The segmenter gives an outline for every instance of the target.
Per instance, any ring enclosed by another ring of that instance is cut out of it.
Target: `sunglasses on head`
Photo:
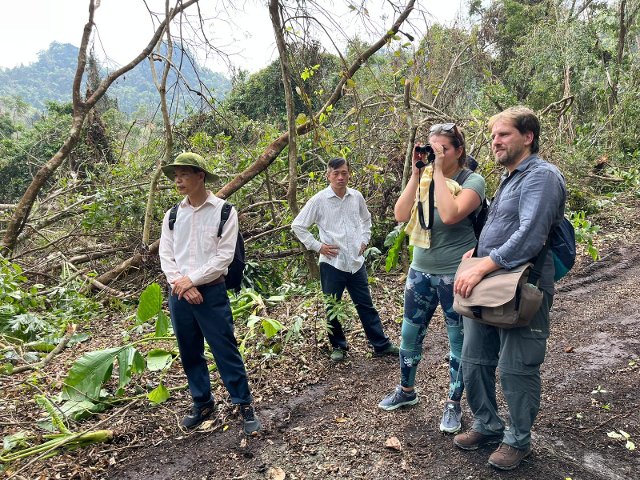
[[[432,134],[442,132],[452,132],[456,133],[456,124],[454,123],[442,123],[438,124],[435,124],[430,127],[429,133]]]
[[[456,148],[464,144],[464,140],[460,132],[455,123],[442,123],[438,124],[435,124],[431,126],[429,131],[429,135],[436,135],[443,132],[452,133],[454,137],[457,144],[453,144]]]

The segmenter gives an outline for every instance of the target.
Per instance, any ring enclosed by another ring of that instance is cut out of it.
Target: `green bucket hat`
[[[208,171],[206,165],[204,158],[198,154],[191,152],[183,152],[177,156],[173,162],[162,167],[162,171],[169,179],[174,180],[174,176],[175,168],[181,166],[188,166],[197,168],[205,172],[205,182],[211,182],[219,179],[219,176]]]

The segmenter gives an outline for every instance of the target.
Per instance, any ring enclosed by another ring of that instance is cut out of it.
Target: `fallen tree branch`
[[[78,433],[68,436],[61,442],[52,448],[48,448],[37,457],[33,459],[28,463],[8,477],[8,480],[15,478],[19,478],[19,474],[44,457],[54,449],[61,447],[71,442],[76,441],[80,437],[91,433],[92,431],[88,429]],[[92,427],[95,428],[101,426],[121,412],[118,411],[102,420]],[[124,408],[124,412],[128,411],[131,407],[137,403],[137,399]]]
[[[572,104],[575,98],[572,94],[569,96],[557,101],[550,104],[541,111],[540,116],[544,115],[548,113],[552,110],[559,110],[558,117],[562,116],[566,111]]]
[[[245,239],[245,244],[251,243],[257,240],[258,239],[271,234],[276,233],[283,230],[290,229],[291,225],[287,224],[287,225],[280,226]]]
[[[75,325],[71,324],[67,330],[66,334],[64,336],[57,345],[45,358],[38,362],[31,364],[21,366],[13,369],[9,374],[16,374],[31,370],[39,369],[45,366],[58,354],[65,348],[76,330]]]
[[[110,283],[126,272],[130,269],[139,267],[144,262],[146,255],[137,252],[135,255],[119,264],[117,267],[97,277],[96,281],[100,283],[104,286]],[[159,240],[157,240],[149,246],[148,253],[150,255],[157,255],[159,248]]]
[[[304,254],[304,250],[301,248],[296,248],[274,252],[261,254],[256,255],[255,258],[259,260],[275,260],[284,258],[292,256],[300,255]]]

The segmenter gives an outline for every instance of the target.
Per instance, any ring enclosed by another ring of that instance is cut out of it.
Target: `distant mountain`
[[[0,69],[0,96],[18,96],[38,110],[44,110],[46,101],[71,102],[72,86],[79,49],[73,45],[53,42],[48,49],[39,53],[37,62],[8,69]],[[145,60],[114,83],[107,92],[110,97],[117,99],[119,110],[130,114],[139,109],[153,110],[157,108],[159,95],[153,83],[149,61]],[[186,55],[181,56],[180,48],[174,48],[173,63],[181,66],[181,76],[194,90],[199,88],[198,77],[209,90],[211,95],[220,101],[231,90],[231,81],[221,74],[191,63]],[[197,95],[187,95],[184,108],[195,106],[199,100]],[[176,80],[176,74],[172,71],[169,75],[167,86],[169,90]],[[157,62],[158,75],[161,75],[162,64]],[[103,66],[100,73],[103,78],[108,72]],[[181,86],[182,92],[187,90]]]

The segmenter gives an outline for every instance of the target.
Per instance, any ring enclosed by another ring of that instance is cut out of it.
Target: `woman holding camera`
[[[401,383],[378,404],[380,408],[389,411],[407,405],[414,405],[419,401],[414,386],[417,367],[422,357],[422,344],[432,317],[439,303],[444,313],[449,341],[450,386],[439,430],[453,434],[460,430],[462,413],[460,402],[464,387],[460,362],[463,337],[462,317],[453,310],[453,285],[455,273],[464,253],[475,247],[477,241],[470,216],[478,212],[485,195],[485,182],[483,177],[464,168],[467,159],[464,135],[454,123],[434,124],[429,131],[429,145],[416,145],[413,156],[412,175],[394,208],[395,217],[398,222],[409,222],[407,226],[410,242],[414,246],[413,258],[406,280],[400,356]]]

